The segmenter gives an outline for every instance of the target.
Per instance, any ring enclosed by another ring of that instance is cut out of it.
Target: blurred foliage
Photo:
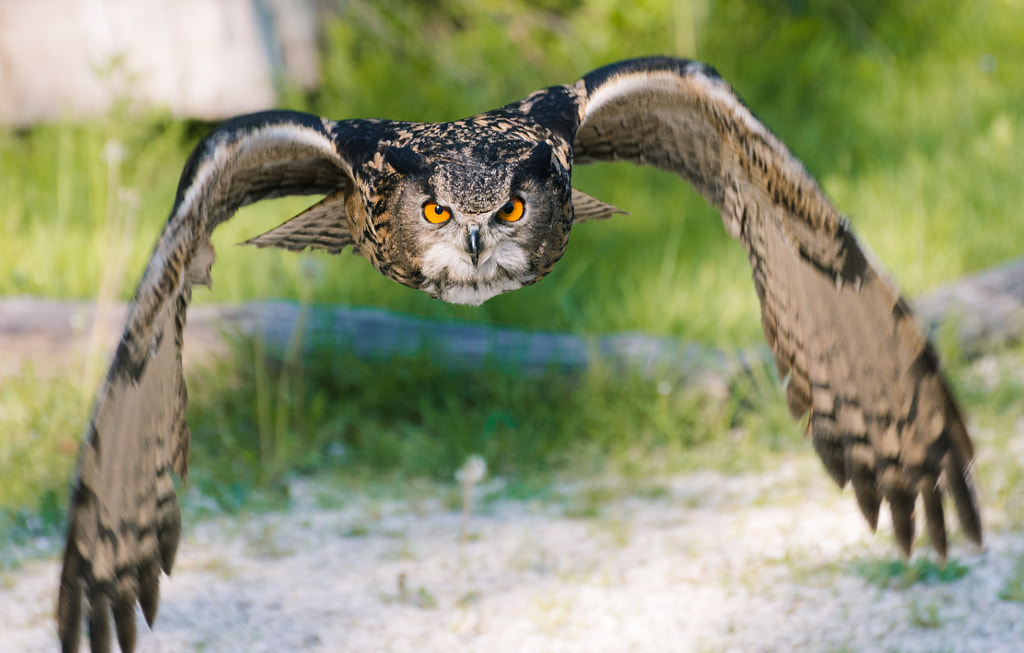
[[[696,57],[713,64],[808,166],[910,293],[1020,254],[1023,151],[1024,61],[1024,11],[1018,2],[967,4],[950,0],[879,3],[852,0],[681,2],[465,0],[327,2],[322,23],[322,87],[311,96],[287,92],[282,105],[338,118],[367,117],[420,120],[453,120],[514,100],[541,86],[570,82],[592,68],[621,58],[657,53]],[[421,314],[595,333],[631,328],[725,344],[756,342],[761,335],[745,255],[724,233],[717,215],[693,191],[670,175],[620,164],[576,169],[576,185],[631,212],[611,222],[580,225],[563,260],[546,281],[475,308],[448,306],[383,279],[363,261],[234,249],[235,244],[303,209],[310,201],[298,197],[249,207],[214,235],[219,254],[213,292],[197,292],[196,301],[235,301],[256,297],[299,297],[311,285],[313,302],[371,304]],[[41,125],[25,131],[0,130],[0,292],[73,297],[129,297],[169,208],[186,153],[212,126],[134,114],[128,97],[105,123]]]
[[[768,368],[757,367],[733,380],[728,392],[694,384],[669,369],[640,371],[599,364],[583,373],[550,372],[526,374],[491,364],[475,370],[455,369],[427,355],[387,363],[365,360],[347,352],[321,351],[287,362],[268,360],[258,344],[242,340],[232,358],[194,375],[191,381],[194,453],[203,463],[190,480],[228,509],[237,503],[239,490],[287,481],[289,473],[339,468],[357,476],[367,469],[401,478],[422,477],[449,481],[471,452],[486,459],[490,475],[516,479],[548,474],[552,467],[578,474],[610,473],[617,477],[642,478],[706,466],[729,471],[762,469],[803,442],[783,403],[778,401],[778,385]],[[723,432],[731,435],[730,447],[719,447]]]
[[[753,0],[670,2],[651,0],[488,0],[339,0],[322,2],[322,87],[311,95],[288,91],[282,105],[328,116],[450,121],[507,103],[545,85],[568,83],[601,64],[650,53],[694,57],[714,65],[768,126],[793,149],[911,294],[1021,254],[1024,196],[1024,3],[1014,0],[973,3],[945,0],[880,3],[863,0]],[[607,465],[617,472],[639,474],[697,464],[742,469],[799,437],[772,382],[758,381],[725,399],[678,389],[662,396],[654,379],[603,370],[581,377],[523,378],[499,369],[461,375],[416,362],[377,367],[342,355],[300,368],[276,368],[244,349],[233,364],[193,374],[191,423],[196,434],[196,483],[237,496],[290,470],[335,466],[447,477],[469,452],[483,453],[498,474],[534,474],[550,465]],[[197,302],[283,297],[309,302],[367,304],[413,313],[588,333],[640,330],[733,347],[762,341],[746,256],[725,234],[718,216],[693,191],[670,175],[620,164],[574,170],[575,185],[630,212],[607,223],[584,224],[575,230],[566,256],[545,281],[474,308],[449,306],[384,279],[361,259],[238,249],[232,246],[307,207],[309,199],[276,200],[247,208],[213,235],[219,255],[212,291],[196,291]],[[128,97],[103,121],[0,130],[0,294],[129,299],[173,200],[178,175],[189,151],[213,125],[135,112]],[[1,506],[23,506],[37,496],[43,514],[62,492],[75,453],[65,443],[85,423],[87,400],[70,400],[62,384],[7,377],[0,395]],[[970,382],[966,395],[978,421],[1009,437],[1020,410],[983,384]],[[759,437],[727,440],[747,430]]]
[[[46,514],[53,514],[52,505],[63,505],[66,485],[70,476],[85,413],[92,398],[77,388],[73,379],[43,379],[31,369],[26,369],[19,377],[4,380],[0,385],[0,471],[0,507],[40,505]]]

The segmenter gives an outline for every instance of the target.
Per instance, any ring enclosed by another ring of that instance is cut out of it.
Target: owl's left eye
[[[517,197],[512,197],[506,203],[498,212],[498,216],[503,220],[509,222],[515,222],[522,218],[525,208],[523,200]]]
[[[425,219],[432,224],[441,224],[448,221],[451,217],[451,211],[447,208],[440,205],[435,202],[427,202],[423,207],[422,213]]]

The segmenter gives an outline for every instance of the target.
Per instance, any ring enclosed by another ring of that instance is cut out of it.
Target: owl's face
[[[381,153],[375,196],[378,201],[366,203],[375,232],[368,236],[379,257],[370,259],[387,276],[448,302],[477,305],[496,295],[534,283],[544,276],[565,251],[571,222],[569,169],[546,143],[527,142],[521,139],[480,139],[475,143],[455,142],[448,136],[442,144],[423,139],[402,147],[390,146]]]

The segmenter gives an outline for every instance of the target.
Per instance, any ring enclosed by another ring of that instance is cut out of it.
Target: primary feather
[[[298,251],[312,248],[337,253],[350,246],[389,278],[447,300],[474,303],[540,280],[560,258],[574,223],[622,212],[570,187],[572,164],[624,160],[672,171],[693,184],[721,213],[726,229],[747,251],[762,312],[762,327],[786,386],[787,401],[794,418],[810,412],[808,427],[816,450],[837,484],[852,484],[861,509],[874,529],[882,500],[889,502],[899,545],[909,555],[914,535],[914,506],[920,494],[932,546],[945,557],[947,544],[941,492],[950,491],[963,530],[972,541],[981,542],[981,525],[970,474],[973,449],[962,418],[939,369],[938,359],[896,287],[862,249],[844,220],[796,158],[751,113],[713,70],[699,63],[663,57],[625,61],[596,70],[574,84],[544,89],[506,107],[452,123],[419,124],[374,120],[333,121],[296,112],[267,112],[226,121],[199,145],[186,163],[171,215],[141,281],[83,441],[75,479],[58,604],[58,629],[64,651],[77,651],[84,617],[93,652],[111,649],[111,614],[121,650],[134,650],[136,601],[151,626],[157,611],[160,572],[171,572],[182,526],[171,474],[186,475],[189,443],[180,347],[193,284],[208,284],[214,256],[209,241],[213,229],[247,203],[286,195],[326,195],[320,203],[249,243]],[[513,199],[525,206],[512,223],[502,218]],[[427,205],[440,207],[438,224],[422,219]]]

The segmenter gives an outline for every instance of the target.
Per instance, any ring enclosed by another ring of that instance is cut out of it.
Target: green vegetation
[[[451,479],[470,452],[484,456],[492,475],[544,474],[549,464],[583,473],[612,472],[629,478],[678,471],[704,464],[727,468],[740,465],[747,470],[767,463],[766,450],[784,451],[801,440],[766,373],[764,383],[752,383],[744,376],[724,398],[702,389],[677,385],[681,381],[666,375],[651,376],[600,367],[575,376],[554,371],[532,377],[491,366],[476,371],[452,370],[420,358],[388,366],[335,352],[319,352],[292,366],[268,363],[257,353],[241,348],[230,361],[194,376],[191,383],[193,438],[201,461],[190,478],[228,508],[245,499],[238,492],[284,478],[289,470],[347,469],[357,474],[370,470],[383,474]],[[724,451],[719,447],[702,448],[732,429],[767,433],[760,443],[748,438]]]
[[[712,63],[808,167],[910,294],[1019,255],[1024,232],[1017,207],[1024,205],[1024,117],[1024,7],[1017,1],[873,3],[865,0],[680,2],[666,14],[661,2],[553,0],[530,4],[518,0],[413,2],[344,1],[324,23],[323,87],[311,97],[289,92],[283,105],[335,117],[452,120],[517,99],[540,86],[568,82],[602,63],[655,52],[689,56]],[[354,476],[448,479],[469,453],[483,454],[492,472],[510,477],[509,494],[538,492],[552,470],[645,476],[703,465],[734,471],[768,465],[795,446],[806,453],[799,426],[792,424],[770,370],[737,381],[728,398],[687,386],[676,379],[601,368],[574,377],[552,372],[535,378],[492,367],[476,372],[447,371],[424,358],[391,365],[372,364],[342,353],[268,364],[253,343],[240,343],[234,359],[193,371],[190,380],[195,463],[189,479],[227,508],[249,501],[253,488],[275,488],[288,472],[333,469]],[[475,308],[449,306],[383,279],[362,259],[237,249],[234,244],[288,218],[310,202],[299,197],[249,207],[214,235],[219,255],[212,291],[197,290],[197,303],[280,297],[306,302],[374,305],[417,314],[592,334],[632,329],[733,348],[761,342],[758,313],[745,255],[725,234],[718,216],[692,190],[666,174],[616,165],[576,170],[575,185],[632,213],[607,223],[580,225],[564,259],[546,281]],[[27,130],[0,130],[0,295],[129,299],[169,209],[181,167],[191,148],[212,126],[132,111],[130,96],[108,119],[96,123],[40,125]],[[0,531],[22,535],[59,522],[71,467],[96,378],[40,379],[30,373],[0,378]],[[986,447],[1001,448],[1019,416],[1020,384],[1009,374],[994,388],[954,360],[952,372]],[[1021,478],[1005,459],[982,456],[980,468],[1006,477],[995,499],[1010,502]]]
[[[532,7],[517,1],[357,2],[342,2],[334,18],[324,23],[323,88],[310,98],[288,93],[284,105],[332,116],[440,120],[463,117],[519,98],[542,85],[570,82],[595,66],[626,57],[660,52],[695,57],[714,64],[769,126],[791,146],[911,294],[1017,255],[1021,223],[1008,208],[1023,203],[1024,125],[1016,107],[1024,106],[1024,75],[1019,45],[1024,39],[1019,3],[997,2],[975,7],[949,0],[888,6],[864,1],[702,3],[665,13],[660,3],[554,0]],[[609,223],[581,225],[561,265],[544,282],[476,308],[451,307],[383,279],[362,260],[232,249],[232,245],[288,218],[310,202],[299,197],[247,209],[215,234],[219,256],[213,292],[197,292],[196,301],[232,301],[271,296],[298,298],[312,284],[312,302],[378,305],[415,313],[591,333],[635,329],[732,345],[759,339],[756,305],[743,252],[725,235],[717,215],[693,191],[668,175],[624,165],[576,169],[576,185],[631,212]],[[69,297],[129,296],[171,205],[178,175],[189,150],[210,127],[154,115],[135,118],[128,99],[106,123],[84,125],[44,125],[22,132],[0,131],[0,293]]]
[[[919,557],[911,562],[868,559],[855,561],[852,566],[855,572],[869,582],[883,589],[887,588],[904,589],[918,583],[948,583],[955,582],[969,573],[969,568],[955,560],[951,560],[942,566],[927,558]]]
[[[1017,554],[1012,575],[1007,578],[1004,584],[997,594],[1000,599],[1005,601],[1024,602],[1024,554]]]

